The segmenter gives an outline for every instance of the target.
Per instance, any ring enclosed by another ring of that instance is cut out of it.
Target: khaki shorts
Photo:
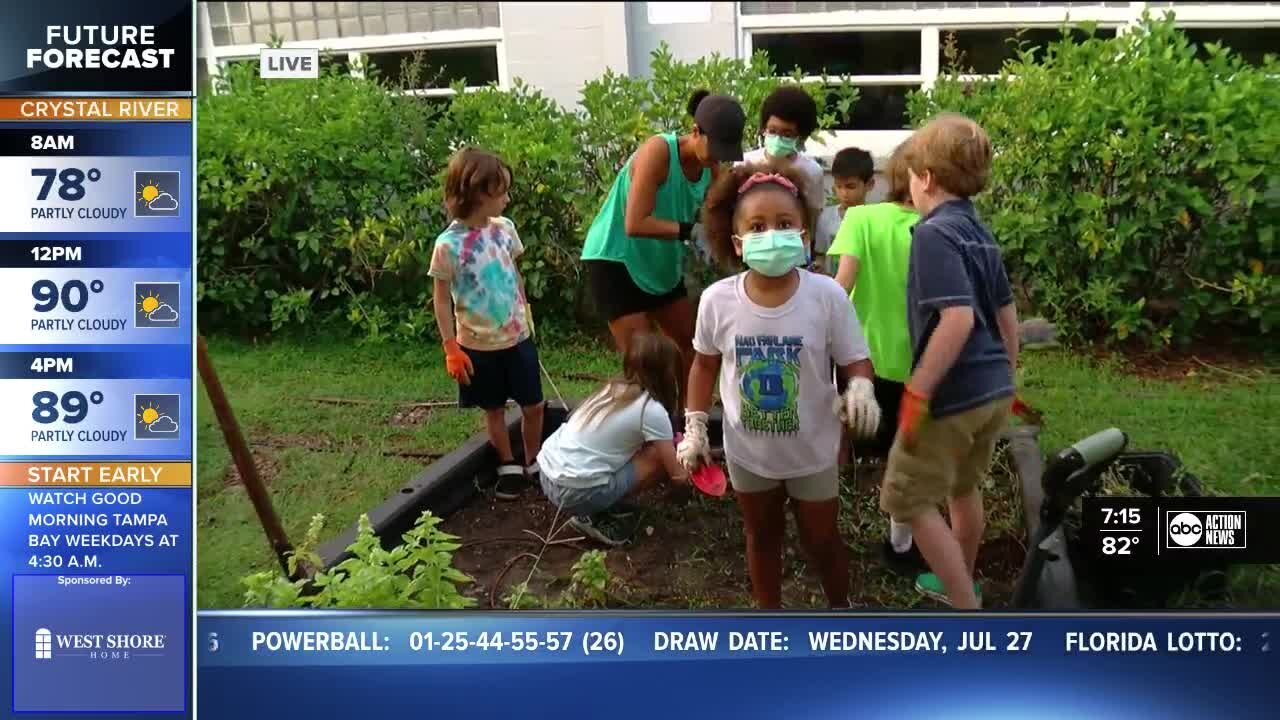
[[[730,484],[737,493],[750,493],[770,491],[784,486],[789,497],[796,500],[810,502],[824,502],[837,498],[839,490],[839,469],[835,464],[828,469],[817,473],[779,480],[760,476],[730,461],[728,467]]]
[[[922,512],[938,506],[948,498],[965,496],[977,488],[989,469],[997,440],[1007,421],[1011,406],[1012,398],[1004,397],[973,409],[941,418],[926,418],[917,432],[914,447],[910,450],[903,448],[900,435],[892,445],[881,491],[880,507],[896,521],[905,523]]]

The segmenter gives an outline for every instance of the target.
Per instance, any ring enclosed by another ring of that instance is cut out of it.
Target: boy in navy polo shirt
[[[981,608],[980,591],[972,577],[984,528],[981,481],[989,469],[998,435],[1006,424],[1014,392],[1014,371],[1018,352],[1017,315],[1000,251],[987,228],[978,218],[970,199],[987,185],[993,149],[985,132],[972,119],[947,113],[933,119],[912,137],[906,155],[913,206],[923,215],[913,231],[908,277],[908,321],[913,351],[913,369],[903,394],[896,437],[891,450],[881,495],[881,507],[896,521],[910,524],[917,543],[932,572],[921,575],[915,584],[922,593],[960,609]],[[948,504],[950,528],[937,509],[944,499]]]

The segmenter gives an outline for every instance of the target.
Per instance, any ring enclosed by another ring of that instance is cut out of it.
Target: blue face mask
[[[743,260],[750,269],[770,277],[780,277],[801,265],[805,264],[807,253],[802,237],[802,231],[797,229],[782,229],[748,233],[740,236],[743,248]]]
[[[797,153],[798,143],[797,139],[774,134],[766,134],[764,139],[766,152],[769,156],[776,157],[788,157]]]

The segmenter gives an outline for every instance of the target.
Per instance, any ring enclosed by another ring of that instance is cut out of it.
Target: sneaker
[[[923,573],[917,577],[915,585],[917,590],[928,597],[945,605],[952,606],[940,579],[933,573]],[[982,598],[979,584],[974,581],[974,591],[981,606]]]
[[[893,573],[907,577],[911,577],[927,570],[927,565],[914,541],[906,552],[897,552],[893,547],[890,541],[887,537],[881,544],[880,553],[881,562]]]
[[[629,518],[641,512],[642,508],[636,504],[625,500],[621,500],[608,508],[605,513],[613,517],[622,519]]]
[[[498,477],[494,492],[496,497],[503,500],[513,500],[518,499],[523,490],[529,486],[529,482],[525,475],[522,467],[514,464],[510,465],[503,465],[498,468]]]
[[[571,527],[586,536],[611,547],[616,547],[626,544],[630,539],[630,534],[617,519],[602,513],[593,517],[581,515],[572,517],[568,522]]]

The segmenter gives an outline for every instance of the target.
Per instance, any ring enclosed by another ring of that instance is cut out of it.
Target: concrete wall
[[[629,43],[628,49],[632,76],[649,77],[649,62],[651,54],[665,40],[676,58],[689,61],[714,53],[727,57],[736,57],[737,35],[735,2],[710,2],[711,12],[710,22],[662,24],[649,24],[647,2],[626,2]]]
[[[628,72],[628,50],[626,16],[626,4],[609,2],[501,2],[500,7],[508,76],[512,79],[519,78],[540,89],[567,108],[576,105],[582,85],[587,81],[599,77],[607,67],[622,73]]]

